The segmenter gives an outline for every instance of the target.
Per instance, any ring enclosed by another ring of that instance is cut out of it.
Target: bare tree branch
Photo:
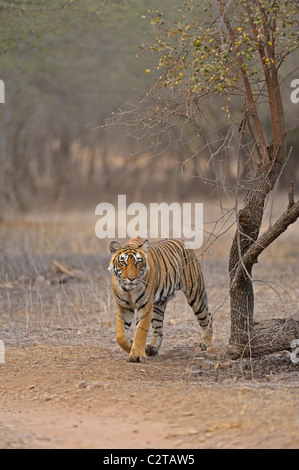
[[[288,226],[295,222],[299,216],[299,201],[296,203],[292,203],[291,205],[271,227],[259,237],[255,243],[250,247],[244,256],[242,260],[242,264],[248,269],[255,263],[257,262],[258,256],[286,230]],[[235,277],[234,282],[238,282],[239,279],[242,274],[243,270],[243,266],[240,266],[237,271]]]

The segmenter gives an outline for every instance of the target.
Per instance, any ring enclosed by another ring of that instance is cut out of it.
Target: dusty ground
[[[99,346],[62,346],[36,345],[7,351],[6,365],[2,366],[0,438],[2,448],[159,448],[273,448],[277,447],[290,448],[299,447],[298,423],[298,386],[269,385],[220,383],[216,380],[214,385],[205,383],[200,356],[189,350],[168,350],[145,365],[131,365],[116,348]]]
[[[1,224],[0,275],[0,338],[5,344],[5,362],[0,365],[0,448],[155,448],[159,449],[202,448],[299,448],[299,365],[293,364],[287,351],[260,358],[232,361],[226,359],[225,350],[229,335],[229,308],[227,294],[227,266],[225,241],[218,250],[216,245],[205,254],[204,267],[210,307],[215,319],[214,348],[207,353],[197,348],[200,332],[193,315],[182,296],[178,295],[167,308],[165,324],[165,337],[159,357],[149,358],[145,364],[130,364],[126,354],[120,350],[115,341],[115,310],[106,272],[108,259],[105,246],[95,246],[92,233],[73,232],[69,225],[67,234],[60,222],[38,224],[26,221]],[[299,254],[295,231],[290,230],[255,269],[256,319],[290,315],[298,309]],[[52,261],[62,263],[63,272],[59,270]]]

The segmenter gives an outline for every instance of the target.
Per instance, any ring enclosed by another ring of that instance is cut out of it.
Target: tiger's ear
[[[148,249],[149,245],[149,241],[150,240],[146,239],[143,244],[143,245],[139,247],[143,250],[142,251],[146,253]]]
[[[114,253],[118,251],[121,247],[120,243],[116,241],[112,241],[109,246],[109,249],[111,253]]]

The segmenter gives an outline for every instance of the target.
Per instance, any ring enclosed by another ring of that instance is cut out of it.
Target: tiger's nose
[[[132,282],[137,278],[135,277],[128,277],[126,278]]]

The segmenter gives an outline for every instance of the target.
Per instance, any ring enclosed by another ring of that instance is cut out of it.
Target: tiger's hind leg
[[[210,312],[209,312],[207,308],[205,314],[205,320],[200,320],[197,316],[200,325],[203,332],[203,339],[200,345],[204,350],[212,346],[212,335],[213,331],[212,316]]]
[[[163,334],[163,327],[164,315],[167,303],[167,302],[161,304],[154,304],[152,318],[151,323],[153,331],[151,343],[146,346],[146,354],[150,356],[156,355],[160,348],[162,342]]]
[[[208,309],[207,295],[204,289],[198,297],[193,298],[186,293],[185,293],[187,300],[193,311],[201,327],[203,334],[202,343],[201,341],[200,345],[203,349],[207,349],[208,347],[212,346],[212,331],[213,333],[212,324],[212,316]]]

